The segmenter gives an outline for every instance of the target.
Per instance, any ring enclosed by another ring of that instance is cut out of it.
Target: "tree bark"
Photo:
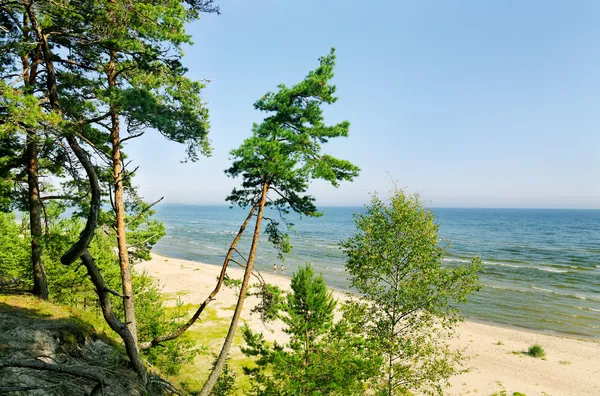
[[[27,131],[27,147],[26,152],[27,162],[29,214],[30,218],[31,248],[31,260],[34,284],[32,292],[36,296],[43,299],[48,299],[48,285],[44,265],[42,259],[42,251],[40,243],[40,239],[42,235],[41,210],[41,206],[38,175],[38,149],[35,132],[31,131]]]
[[[27,128],[26,135],[26,148],[25,157],[27,165],[28,202],[30,221],[31,247],[31,261],[33,277],[33,288],[32,293],[36,296],[42,299],[48,299],[49,294],[46,274],[44,265],[42,259],[42,252],[40,243],[40,239],[42,235],[41,210],[42,203],[40,197],[38,170],[38,163],[39,153],[37,140],[37,136],[34,130]],[[23,76],[25,84],[25,91],[29,93],[33,92],[36,76],[36,70],[30,70],[29,56],[26,54],[21,57],[23,72]],[[23,34],[26,42],[29,38],[29,26],[27,14],[23,14]]]
[[[120,130],[118,110],[111,104],[110,108],[111,128],[112,158],[114,191],[114,210],[116,218],[116,230],[118,247],[118,251],[121,273],[123,300],[124,316],[127,326],[137,345],[138,341],[132,280],[126,238],[126,231],[125,214],[123,194],[123,172],[121,158],[121,151]],[[110,88],[114,88],[116,84],[115,61],[116,56],[114,52],[111,52],[109,65],[107,70],[108,84]]]
[[[224,366],[235,335],[249,285],[249,281],[252,273],[260,232],[261,223],[266,202],[269,185],[268,181],[264,181],[262,188],[253,238],[241,288],[232,320],[226,337],[220,353],[214,366],[200,393],[201,396],[209,396],[219,377]]]
[[[112,309],[108,290],[99,270],[87,249],[94,235],[101,203],[99,181],[94,167],[87,154],[78,143],[75,137],[71,134],[67,134],[66,138],[72,150],[85,170],[90,184],[91,192],[90,210],[85,226],[78,239],[74,244],[61,258],[61,263],[68,265],[80,258],[86,268],[95,287],[105,320],[109,325],[122,339],[133,367],[145,386],[148,382],[148,374],[133,338],[126,325],[117,318]],[[26,12],[40,42],[47,74],[47,95],[53,111],[62,114],[59,101],[55,69],[52,60],[52,53],[46,37],[42,32],[32,8],[33,4],[30,0],[26,5]]]
[[[148,378],[148,374],[140,355],[135,340],[126,325],[118,319],[113,310],[110,300],[110,292],[101,274],[92,257],[85,246],[81,254],[70,262],[67,260],[73,255],[67,256],[71,250],[61,257],[62,264],[71,264],[75,259],[80,258],[82,263],[86,268],[92,282],[95,286],[104,318],[107,323],[121,338],[125,345],[126,351],[134,369],[144,384],[147,384]],[[92,236],[95,229],[100,208],[100,190],[98,178],[94,168],[86,153],[79,145],[73,136],[67,136],[67,140],[71,148],[84,168],[88,176],[92,194],[86,227],[80,236],[80,240],[86,240],[90,237],[84,233],[87,229],[91,230]]]

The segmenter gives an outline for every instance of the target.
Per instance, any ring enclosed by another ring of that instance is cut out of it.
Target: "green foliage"
[[[259,304],[252,309],[251,312],[256,312],[260,313],[262,322],[269,322],[279,317],[279,311],[281,310],[284,299],[282,290],[278,286],[264,283],[258,286],[258,290],[252,294],[256,295],[259,299]]]
[[[212,396],[225,396],[230,395],[234,392],[235,388],[236,374],[230,369],[229,364],[227,360],[220,375],[211,393]]]
[[[230,277],[226,274],[223,280],[223,283],[225,287],[236,289],[239,289],[242,283],[241,279],[232,278]],[[218,281],[219,277],[217,277]]]
[[[543,347],[538,344],[534,344],[536,345],[533,345],[528,348],[527,355],[537,358],[541,358],[545,356],[545,352],[543,348]]]
[[[329,55],[319,59],[319,67],[307,75],[304,80],[290,88],[280,84],[278,92],[270,92],[266,94],[254,104],[255,109],[269,113],[262,123],[252,125],[252,136],[246,139],[240,147],[231,151],[233,165],[224,172],[231,177],[243,177],[242,188],[235,188],[226,200],[233,204],[245,207],[255,205],[260,199],[263,186],[268,184],[268,192],[273,193],[273,198],[267,201],[266,206],[276,208],[289,229],[294,225],[285,221],[285,216],[290,210],[306,216],[320,216],[314,204],[315,198],[306,192],[312,179],[321,179],[337,186],[344,180],[350,181],[358,175],[359,168],[348,161],[336,158],[322,152],[321,146],[333,138],[348,136],[349,122],[345,121],[329,126],[324,123],[322,104],[333,104],[337,99],[334,95],[336,86],[330,85],[335,63],[335,56],[333,48]],[[281,229],[279,222],[268,218],[269,224],[264,228],[270,240],[278,250],[281,256],[291,250],[287,232]]]
[[[64,153],[56,141],[49,136],[48,132],[59,124],[59,118],[54,114],[45,112],[40,105],[41,99],[29,93],[25,92],[24,87],[14,88],[0,78],[0,211],[9,211],[15,208],[25,210],[29,207],[26,198],[27,192],[27,175],[25,171],[27,162],[26,145],[29,139],[36,147],[38,161],[37,166],[39,176],[38,183],[41,189],[51,189],[44,176],[54,175],[61,176],[63,172],[58,164],[64,159]]]
[[[334,310],[337,303],[328,289],[322,276],[315,276],[314,270],[308,262],[306,266],[298,268],[291,280],[292,293],[288,294],[285,309],[286,315],[281,318],[287,326],[286,332],[292,336],[292,348],[297,349],[304,348],[305,353],[309,353],[318,337],[326,333],[333,323]]]
[[[135,310],[138,327],[138,335],[140,342],[151,341],[154,337],[174,331],[187,319],[188,310],[184,308],[182,303],[179,299],[175,307],[167,308],[160,292],[157,281],[145,273],[139,274],[134,273],[133,285],[136,298]],[[194,340],[185,337],[182,337],[166,342],[157,347],[144,350],[143,355],[151,364],[161,369],[162,372],[168,375],[173,375],[178,373],[182,365],[192,362],[197,353]]]
[[[478,274],[481,268],[480,260],[476,257],[469,266],[445,267],[442,261],[444,249],[438,245],[438,227],[431,212],[425,209],[417,196],[407,196],[401,191],[395,191],[388,205],[375,195],[365,213],[354,215],[358,233],[341,244],[348,258],[346,265],[352,285],[367,299],[364,309],[363,328],[384,353],[386,361],[383,374],[378,382],[373,385],[384,394],[391,395],[408,389],[430,394],[441,394],[448,378],[456,372],[462,357],[460,352],[451,350],[445,341],[452,333],[453,326],[461,319],[456,304],[466,302],[468,295],[479,289]]]
[[[312,266],[308,265],[297,271],[292,279],[292,293],[288,295],[281,317],[288,326],[285,331],[290,335],[290,343],[284,346],[277,344],[271,345],[266,342],[261,334],[253,333],[248,326],[243,329],[244,337],[247,347],[241,349],[245,354],[256,358],[254,366],[245,368],[245,372],[252,380],[252,393],[259,395],[297,395],[302,394],[323,395],[336,394],[343,395],[363,393],[365,381],[378,373],[380,360],[377,354],[351,318],[360,312],[348,309],[340,322],[333,324],[333,313],[336,303],[321,276],[315,276]]]
[[[59,204],[54,203],[47,206],[48,222],[48,233],[43,237],[45,263],[49,286],[50,298],[52,302],[66,305],[89,312],[99,319],[102,315],[98,307],[97,296],[83,266],[76,265],[66,266],[60,263],[60,257],[77,238],[83,227],[82,221],[77,218],[61,218],[62,209]],[[138,335],[141,342],[149,341],[155,337],[174,330],[187,318],[188,311],[179,303],[170,309],[162,297],[156,280],[144,273],[138,274],[134,273],[134,290],[136,297],[136,316],[138,320]],[[13,214],[0,213],[0,258],[3,273],[0,277],[10,279],[14,277],[30,280],[30,263],[29,236],[27,228],[16,223]],[[176,374],[183,363],[190,362],[196,354],[195,341],[183,337],[165,343],[158,347],[144,351],[145,358],[154,366],[160,369],[166,374]],[[119,291],[120,285],[120,272],[118,259],[115,249],[115,239],[107,229],[101,229],[95,235],[90,246],[90,251],[109,288]],[[121,305],[113,302],[113,308],[122,316]]]
[[[23,227],[16,222],[14,214],[0,212],[0,280],[9,281],[16,278],[31,282],[31,272],[29,269],[30,252],[29,247],[29,240],[23,231]]]
[[[60,261],[61,256],[67,251],[78,238],[84,226],[82,220],[78,218],[66,218],[61,216],[63,209],[59,204],[53,203],[47,206],[47,231],[42,239],[44,261],[48,280],[50,301],[91,310],[100,314],[97,295],[84,267],[75,263],[70,266],[63,265]],[[96,264],[100,270],[108,287],[115,291],[120,289],[120,275],[117,255],[114,250],[115,242],[107,228],[96,233],[90,245],[89,250],[95,259]]]

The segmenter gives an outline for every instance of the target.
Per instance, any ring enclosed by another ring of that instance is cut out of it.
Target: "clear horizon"
[[[425,204],[426,209],[472,209],[509,210],[567,210],[596,211],[600,211],[600,208],[572,207],[488,207],[480,206],[482,207],[472,206],[443,206],[431,205]],[[182,202],[164,202],[164,201],[156,205],[182,205],[197,206],[220,207],[231,207],[226,203],[204,203]],[[325,205],[317,205],[317,209],[326,208],[355,208],[364,207],[365,204],[353,204],[341,205],[327,204]]]
[[[166,201],[201,204],[221,203],[237,182],[225,177],[223,170],[229,166],[228,152],[250,135],[251,125],[266,116],[252,109],[255,100],[281,83],[291,86],[302,79],[333,46],[337,49],[336,83],[338,102],[326,108],[326,122],[332,123],[347,119],[351,124],[349,139],[336,139],[324,147],[330,154],[351,160],[363,169],[355,183],[344,183],[338,190],[318,181],[310,185],[319,205],[359,206],[367,202],[372,191],[387,192],[393,188],[392,179],[409,192],[418,192],[425,201],[439,207],[546,208],[600,209],[600,111],[600,53],[596,50],[600,37],[600,3],[589,1],[572,4],[555,1],[533,1],[525,3],[403,3],[385,0],[370,7],[352,7],[341,1],[291,3],[271,1],[250,4],[238,0],[221,5],[222,16],[206,15],[188,28],[196,45],[186,49],[184,61],[193,79],[210,81],[203,94],[209,108],[214,156],[183,165],[184,148],[151,132],[126,146],[126,151],[139,167],[136,180],[142,196],[151,201],[164,195]]]

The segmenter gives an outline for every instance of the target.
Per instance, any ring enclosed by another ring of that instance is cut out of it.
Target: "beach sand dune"
[[[578,339],[474,322],[467,321],[459,325],[457,338],[452,341],[452,347],[464,349],[470,358],[467,365],[470,371],[452,378],[451,387],[444,394],[451,395],[491,395],[495,393],[511,395],[516,391],[528,396],[543,395],[559,396],[580,395],[600,395],[600,342]],[[146,271],[160,280],[163,293],[180,296],[184,303],[199,304],[208,296],[214,287],[220,270],[219,266],[172,258],[154,254],[152,260],[137,264],[136,269]],[[259,300],[255,297],[249,297],[245,304],[243,318],[253,330],[263,332],[267,340],[285,342],[288,336],[282,331],[283,323],[279,321],[265,325],[257,315],[250,312]],[[229,288],[222,288],[215,301],[210,304],[221,317],[230,317],[237,298],[235,291]],[[276,285],[285,290],[290,290],[290,278],[264,271],[262,275],[267,283]],[[534,344],[540,344],[547,353],[544,359],[530,357],[522,353]],[[227,274],[234,278],[242,278],[242,268],[230,267]],[[336,298],[345,299],[345,293],[334,291]],[[239,354],[239,345],[231,352]],[[223,340],[214,340],[217,344]]]

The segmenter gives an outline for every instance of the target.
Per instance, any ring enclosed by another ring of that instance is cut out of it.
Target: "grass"
[[[503,341],[499,341],[495,344],[499,346],[500,346],[504,345]]]
[[[558,362],[560,363],[558,364],[565,365],[569,365],[572,363],[569,361],[563,360]]]
[[[230,322],[230,317],[219,317],[215,308],[207,307],[194,325],[180,337],[193,340],[197,346],[199,352],[192,363],[184,364],[178,374],[166,378],[179,386],[184,386],[186,390],[192,394],[200,390],[212,366],[214,355],[220,351],[221,344],[227,333]],[[7,311],[19,312],[28,316],[51,320],[61,320],[72,323],[83,330],[85,334],[95,334],[117,349],[122,350],[121,341],[116,334],[108,327],[99,310],[79,310],[66,306],[45,302],[33,297],[9,294],[0,294],[0,312]],[[243,367],[252,366],[254,359],[243,355],[238,348],[234,348],[230,354],[229,367],[236,375],[236,390],[234,394],[243,395],[250,391],[250,383],[247,377],[243,375]],[[196,304],[188,304],[178,307],[169,305],[166,309],[168,314],[171,310],[179,309],[193,313],[197,308]],[[234,339],[234,346],[243,346],[244,342],[240,323]],[[175,300],[181,293],[163,294],[162,298],[168,301]],[[223,309],[233,310],[235,305]],[[72,341],[66,338],[65,342]]]
[[[199,392],[210,371],[216,354],[218,354],[229,327],[230,317],[219,317],[215,308],[207,307],[202,314],[197,322],[181,336],[193,340],[201,348],[200,352],[195,358],[193,362],[183,365],[179,373],[169,379],[179,386],[185,387],[186,391],[192,394]],[[229,367],[236,375],[236,394],[245,395],[250,389],[250,382],[243,374],[243,367],[252,365],[253,359],[244,355],[237,348],[230,353]],[[234,346],[240,346],[244,344],[240,325],[237,330],[234,339]],[[198,307],[186,304],[185,308],[192,310]]]
[[[523,357],[524,355],[536,358],[540,358],[543,360],[548,360],[545,358],[546,354],[546,353],[542,346],[541,346],[537,344],[530,346],[527,351],[513,351],[508,353],[518,356]],[[570,363],[566,363],[564,364],[568,364]]]
[[[531,346],[530,346],[526,354],[532,357],[538,358],[542,358],[545,356],[545,352],[542,346],[536,344]]]

